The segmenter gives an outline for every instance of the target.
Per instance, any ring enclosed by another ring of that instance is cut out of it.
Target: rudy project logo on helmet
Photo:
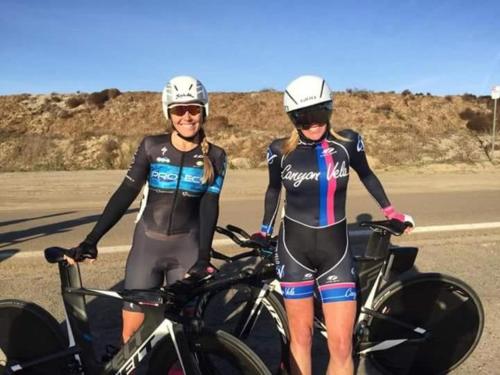
[[[180,99],[189,98],[194,99],[194,97],[191,93],[187,92],[188,93],[176,93],[175,97],[178,101]]]

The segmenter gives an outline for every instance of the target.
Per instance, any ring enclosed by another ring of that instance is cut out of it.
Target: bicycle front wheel
[[[42,360],[49,355],[65,350],[65,338],[60,329],[58,323],[46,310],[35,304],[12,299],[0,301],[0,375],[2,375],[13,365],[35,360]],[[21,372],[24,375],[38,375],[67,374],[67,358],[43,362]]]
[[[281,296],[273,292],[265,291],[258,287],[245,284],[236,284],[227,289],[203,296],[199,299],[196,311],[197,316],[203,320],[205,326],[213,330],[223,330],[230,333],[248,345],[263,361],[273,374],[280,374],[284,369],[288,361],[288,348],[290,336],[285,309],[280,301]]]
[[[188,337],[190,347],[190,351],[199,368],[204,375],[228,374],[241,375],[271,375],[270,371],[256,354],[242,342],[224,331],[212,332],[204,329],[201,333],[190,333]],[[167,339],[155,348],[149,362],[148,375],[165,374],[174,369],[179,369],[180,367],[175,349],[171,340]]]
[[[403,340],[400,344],[389,349],[370,352],[369,358],[381,371],[392,374],[444,374],[457,367],[469,356],[476,346],[481,336],[484,324],[484,313],[480,300],[474,291],[462,281],[446,275],[434,273],[428,274],[424,273],[399,280],[385,288],[374,302],[374,310],[379,313],[394,320],[383,319],[372,316],[368,322],[369,342],[387,343],[391,340]],[[426,331],[421,331],[414,328],[420,328]]]

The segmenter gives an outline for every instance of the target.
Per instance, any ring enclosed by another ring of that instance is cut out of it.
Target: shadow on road
[[[19,249],[10,249],[6,250],[0,250],[0,262],[1,262],[8,259],[13,256],[19,252]]]
[[[28,221],[42,219],[58,216],[59,216],[76,213],[76,211],[68,211],[64,212],[52,214],[35,217],[27,218],[12,220],[8,221],[0,222],[0,226],[5,226],[12,225]]]
[[[1,234],[0,237],[0,248],[4,248],[35,239],[46,236],[66,232],[75,227],[98,221],[99,215],[91,215],[83,217],[39,226],[17,231],[13,231]],[[128,209],[126,213],[127,214],[133,213],[139,211],[138,207],[133,209]],[[61,214],[47,215],[46,217],[61,215],[67,213],[59,213]],[[24,220],[30,220],[29,218]]]
[[[123,301],[111,298],[96,297],[87,302],[86,306],[94,342],[94,346],[95,352],[99,358],[106,353],[106,346],[111,345],[117,347],[121,346],[122,312]],[[124,280],[122,280],[109,289],[116,291],[120,291],[124,289]],[[66,324],[64,321],[60,327]]]

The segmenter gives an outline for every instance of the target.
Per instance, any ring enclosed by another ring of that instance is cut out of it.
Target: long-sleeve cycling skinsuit
[[[301,136],[297,148],[285,156],[282,151],[286,139],[275,140],[269,147],[267,156],[269,172],[269,183],[265,199],[265,212],[261,231],[271,235],[278,209],[280,193],[282,185],[286,190],[284,216],[280,229],[277,251],[277,270],[285,297],[290,299],[312,297],[316,282],[323,302],[349,301],[356,300],[356,275],[348,239],[345,208],[347,187],[351,167],[356,171],[364,185],[381,207],[386,207],[390,204],[381,184],[368,165],[361,136],[352,130],[342,130],[338,139],[328,132],[320,141],[313,142]]]
[[[117,222],[137,196],[147,181],[148,185],[147,200],[141,210],[142,214],[135,228],[131,252],[127,260],[125,282],[125,289],[146,289],[161,286],[165,280],[169,283],[181,279],[193,264],[200,258],[208,259],[218,214],[218,203],[226,166],[226,156],[222,149],[210,143],[208,154],[214,168],[214,180],[210,185],[202,182],[204,161],[201,145],[188,152],[178,151],[172,143],[171,133],[145,137],[138,148],[125,179],[110,200],[94,230],[87,236],[87,241],[95,243]],[[136,310],[137,306],[125,303],[126,310]]]

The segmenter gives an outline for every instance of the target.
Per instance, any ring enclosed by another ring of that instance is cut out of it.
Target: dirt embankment
[[[0,96],[0,171],[103,169],[108,168],[126,168],[140,140],[144,135],[164,132],[168,124],[162,115],[160,93],[132,92],[122,93],[115,88],[94,93]],[[461,165],[489,164],[490,132],[492,121],[492,100],[488,97],[478,97],[469,94],[441,97],[405,92],[401,94],[351,90],[336,94],[333,121],[335,129],[351,128],[363,134],[371,164],[377,168],[386,168],[435,164]],[[268,90],[254,93],[213,93],[210,97],[210,117],[206,126],[209,139],[227,150],[231,167],[246,168],[262,166],[266,147],[274,137],[287,135],[292,128],[282,108],[282,93]]]

